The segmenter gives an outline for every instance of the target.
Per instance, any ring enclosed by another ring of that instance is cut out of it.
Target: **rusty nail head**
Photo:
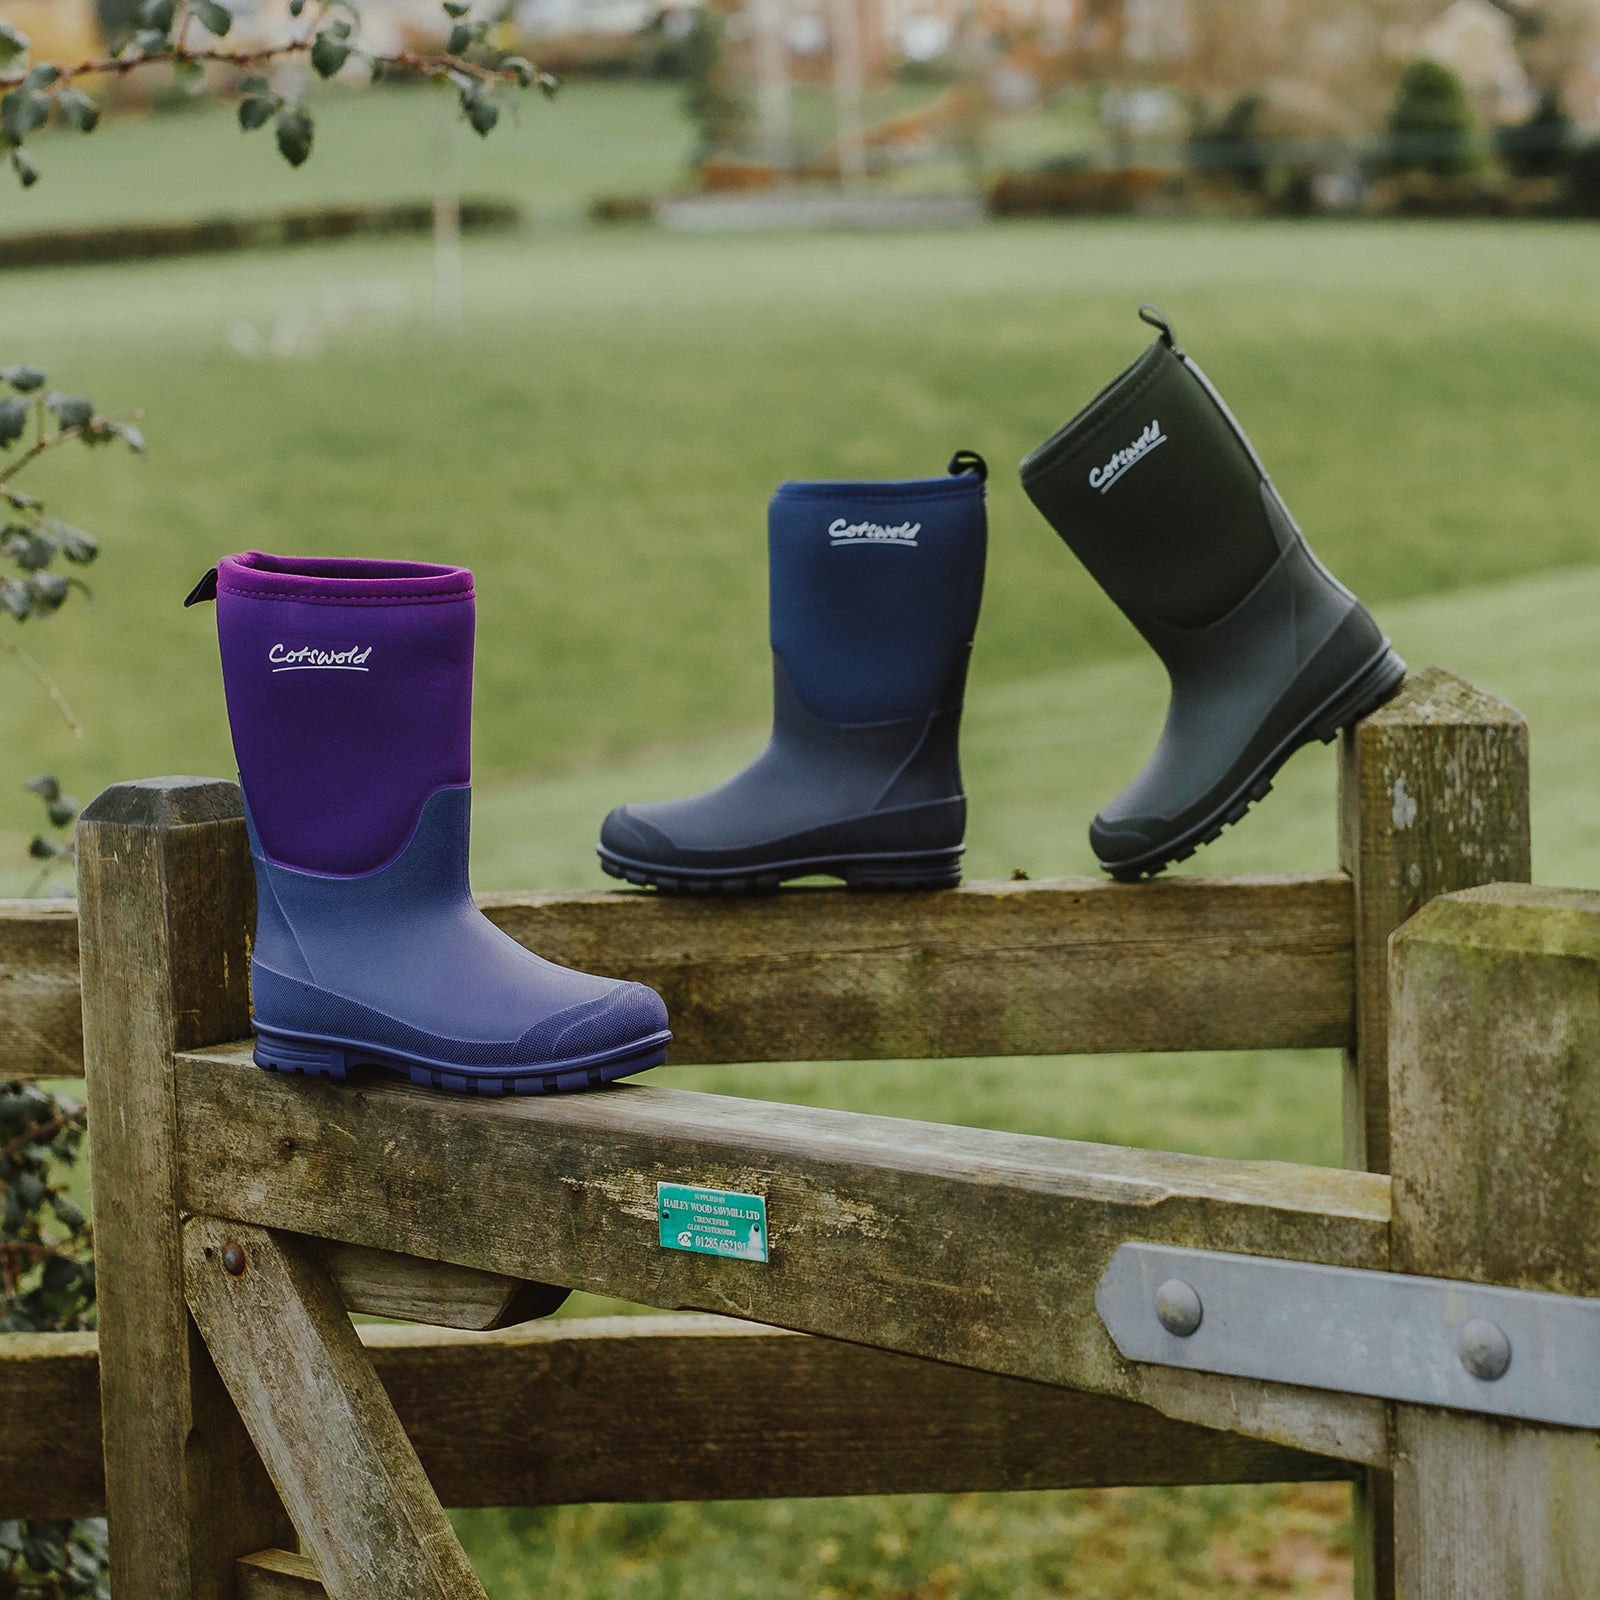
[[[224,1246],[222,1260],[223,1268],[230,1276],[241,1277],[248,1268],[248,1261],[243,1247],[235,1241],[230,1241]]]

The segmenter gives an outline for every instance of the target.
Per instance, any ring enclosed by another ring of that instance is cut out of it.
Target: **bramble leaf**
[[[0,65],[6,65],[25,54],[31,46],[31,38],[21,33],[12,23],[0,18]]]
[[[67,395],[57,391],[50,391],[44,398],[44,404],[57,418],[62,429],[81,428],[87,426],[94,418],[94,407],[92,399],[84,396]]]
[[[280,103],[276,95],[253,95],[241,101],[238,110],[238,119],[243,131],[253,131],[265,125],[275,114]]]
[[[326,31],[318,34],[312,45],[310,57],[313,68],[323,79],[331,79],[343,68],[351,53],[351,46],[333,37]]]
[[[311,153],[314,137],[314,124],[308,113],[299,106],[285,106],[276,114],[276,138],[278,147],[285,160],[294,168],[303,165]]]
[[[87,95],[71,86],[58,91],[55,100],[58,114],[71,125],[85,133],[93,132],[100,119],[100,107]]]
[[[30,406],[27,400],[19,398],[8,398],[0,402],[0,447],[8,446],[20,438],[26,429]]]
[[[190,9],[209,32],[218,37],[226,36],[230,30],[233,22],[233,17],[229,9],[217,0],[190,0]]]

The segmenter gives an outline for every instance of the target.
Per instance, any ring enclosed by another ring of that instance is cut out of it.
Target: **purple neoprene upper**
[[[227,703],[238,768],[261,845],[270,859],[306,871],[334,874],[366,873],[387,863],[406,845],[428,796],[443,786],[470,783],[470,718],[475,612],[472,572],[464,568],[398,561],[282,557],[249,552],[224,558],[218,565],[217,609]]]

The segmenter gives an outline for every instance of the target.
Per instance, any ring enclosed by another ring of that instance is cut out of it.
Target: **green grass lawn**
[[[463,559],[480,578],[475,879],[482,888],[599,884],[592,838],[608,806],[713,782],[758,749],[766,693],[764,501],[783,476],[922,474],[968,444],[992,460],[990,572],[966,728],[974,875],[1087,873],[1087,818],[1143,759],[1161,713],[1161,675],[1018,491],[1012,464],[1141,348],[1134,304],[1158,299],[1244,419],[1321,554],[1369,600],[1409,660],[1449,665],[1515,701],[1533,721],[1536,871],[1549,881],[1600,882],[1600,816],[1589,802],[1600,715],[1593,620],[1600,597],[1600,453],[1593,449],[1600,296],[1593,228],[1129,221],[999,227],[939,235],[702,238],[561,228],[468,243],[466,325],[453,343],[430,332],[430,249],[414,242],[23,275],[0,279],[0,358],[41,361],[109,406],[143,406],[150,458],[62,455],[35,482],[58,512],[104,538],[95,604],[26,633],[79,708],[88,737],[72,742],[19,674],[5,702],[0,851],[15,886],[33,810],[20,781],[50,765],[82,796],[121,776],[230,771],[211,616],[179,601],[218,553],[247,548]],[[1211,1596],[1347,1593],[1339,1489],[976,1497],[473,1514],[462,1522],[493,1596],[728,1597]],[[1331,1056],[1317,1054],[667,1069],[662,1082],[1020,1130],[1235,1155],[1337,1160],[1339,1085]],[[191,208],[425,192],[434,132],[396,96],[330,106],[314,163],[297,175],[220,123],[203,159],[174,120],[108,127],[86,144],[40,143],[49,176],[30,196],[0,190],[0,228]],[[585,87],[549,107],[529,101],[519,139],[475,152],[467,187],[521,195],[550,220],[576,215],[585,193],[667,184],[686,146],[666,91]],[[1333,864],[1332,768],[1326,750],[1298,756],[1265,806],[1190,865],[1205,872],[1321,868]],[[246,361],[229,346],[229,328],[298,318],[321,327],[321,353],[285,361]]]

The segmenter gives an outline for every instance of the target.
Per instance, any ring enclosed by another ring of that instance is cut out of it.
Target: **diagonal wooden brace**
[[[484,1595],[327,1273],[301,1241],[268,1230],[196,1216],[184,1228],[185,1290],[191,1313],[331,1600],[484,1600]]]

